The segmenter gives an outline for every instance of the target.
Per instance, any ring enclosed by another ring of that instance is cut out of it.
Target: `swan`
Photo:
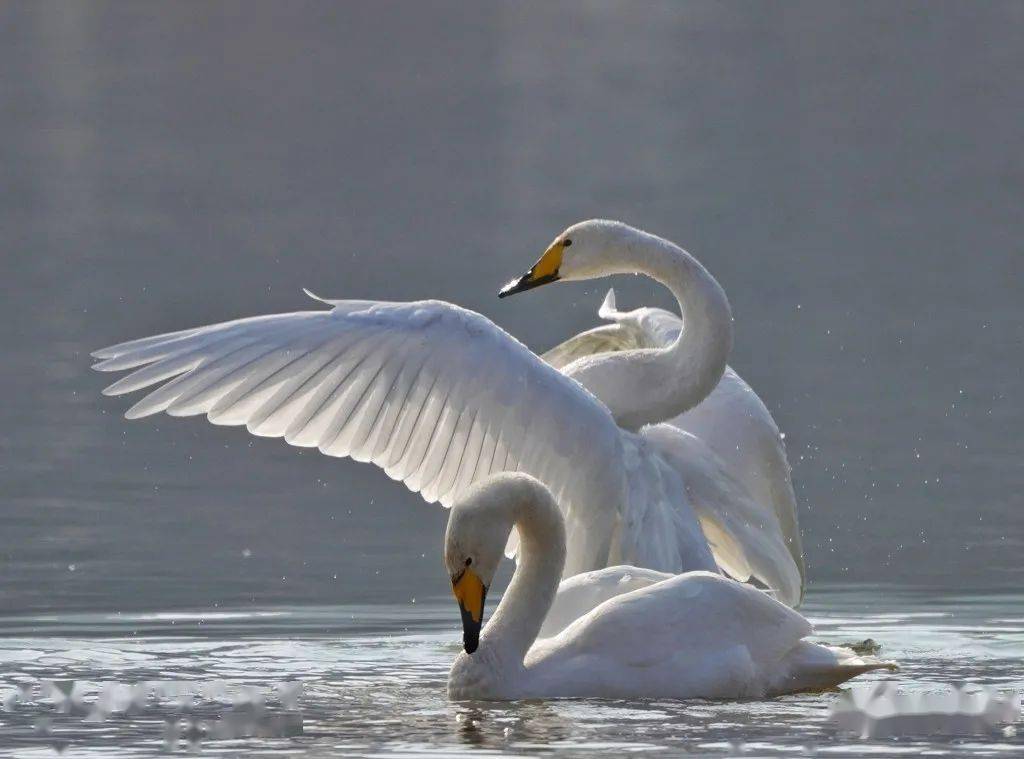
[[[669,287],[678,299],[686,329],[667,347],[595,355],[578,360],[572,377],[559,371],[480,314],[437,300],[398,303],[358,300],[322,300],[330,309],[251,317],[129,341],[94,352],[97,371],[135,370],[103,390],[113,396],[150,388],[125,414],[129,420],[163,412],[173,416],[205,415],[215,425],[244,425],[254,436],[283,437],[290,445],[317,448],[324,454],[372,462],[428,501],[449,506],[473,484],[498,471],[522,471],[545,483],[565,510],[567,535],[566,576],[623,563],[671,573],[720,568],[702,528],[679,459],[694,437],[675,427],[654,422],[685,412],[709,393],[721,378],[732,341],[731,311],[720,285],[696,259],[669,241],[619,222],[591,219],[572,226],[556,237],[534,266],[499,292],[502,297],[556,281],[586,280],[618,273],[642,272]],[[777,518],[750,508],[735,518],[720,512],[718,545],[743,558],[752,578],[797,599],[802,581]],[[714,484],[731,487],[726,472],[709,469],[702,473]]]
[[[451,508],[444,544],[444,561],[463,622],[463,648],[450,669],[447,692],[452,699],[505,700],[560,697],[753,699],[829,688],[866,671],[895,668],[894,664],[804,640],[813,631],[805,617],[757,589],[711,572],[694,571],[671,577],[606,601],[575,621],[554,637],[536,641],[539,629],[558,588],[566,553],[564,519],[549,489],[532,477],[519,473],[499,473],[474,486]],[[513,527],[520,533],[520,550],[514,576],[495,612],[481,633],[487,589],[502,557],[502,548]]]
[[[715,388],[694,407],[663,422],[691,435],[687,439],[694,451],[680,451],[679,464],[687,470],[685,480],[692,491],[707,482],[714,486],[694,499],[703,529],[715,546],[716,561],[732,577],[745,581],[755,574],[745,563],[745,551],[730,550],[729,533],[744,529],[743,512],[752,510],[756,517],[747,524],[767,521],[761,510],[771,508],[799,573],[800,585],[782,588],[779,597],[793,607],[801,601],[806,577],[794,489],[783,437],[772,415],[753,389],[728,365]],[[609,289],[598,311],[598,317],[611,323],[583,331],[542,354],[544,360],[572,377],[577,359],[595,354],[641,349],[665,349],[678,339],[684,327],[681,317],[664,309],[644,307],[628,311],[618,310],[614,289]],[[730,494],[719,483],[736,481],[743,492]],[[732,522],[732,528],[723,534],[722,522]],[[714,476],[715,469],[723,469],[727,474]]]

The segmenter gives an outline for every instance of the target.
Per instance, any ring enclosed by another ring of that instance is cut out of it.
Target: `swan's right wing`
[[[483,316],[444,302],[385,303],[364,301],[330,301],[334,309],[255,317],[141,339],[96,351],[100,371],[136,370],[105,390],[111,396],[151,388],[126,414],[131,419],[165,411],[172,416],[205,415],[215,425],[244,425],[253,435],[284,438],[290,445],[318,448],[323,454],[373,462],[427,500],[448,506],[473,483],[496,471],[525,471],[545,483],[559,499],[573,533],[607,537],[614,515],[596,514],[601,494],[616,485],[619,432],[606,408],[575,381],[564,376]]]

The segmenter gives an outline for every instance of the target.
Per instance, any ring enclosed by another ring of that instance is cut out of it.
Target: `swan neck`
[[[535,641],[556,594],[565,561],[566,550],[564,521],[554,499],[544,490],[540,497],[525,498],[518,501],[511,510],[512,523],[519,532],[519,550],[516,568],[511,581],[501,601],[481,636],[481,646],[488,645],[506,666],[521,667],[526,653]]]
[[[625,427],[635,429],[645,424],[662,422],[690,409],[707,397],[721,379],[732,344],[732,317],[729,302],[722,287],[697,259],[672,242],[640,231],[635,240],[626,246],[618,273],[640,273],[652,278],[669,289],[678,301],[683,328],[673,343],[664,348],[621,352],[610,357],[637,374],[646,397],[636,397],[636,408],[632,407],[628,398],[616,419]]]

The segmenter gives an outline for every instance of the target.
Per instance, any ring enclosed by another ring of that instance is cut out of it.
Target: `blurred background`
[[[530,264],[559,230],[583,217],[615,217],[676,241],[698,256],[724,285],[737,319],[733,365],[758,391],[784,430],[795,477],[811,583],[892,583],[984,589],[1024,581],[1024,479],[1021,394],[1024,359],[1024,5],[1018,2],[792,3],[111,3],[0,3],[0,351],[0,609],[124,609],[282,603],[401,602],[449,591],[438,555],[446,516],[369,466],[331,459],[193,419],[122,420],[128,401],[99,395],[111,377],[91,373],[88,351],[131,338],[242,316],[312,307],[301,286],[334,298],[445,299],[482,312],[538,351],[592,325],[608,282],[560,285],[499,302],[495,290]],[[645,279],[616,279],[620,306],[673,305],[668,293]]]

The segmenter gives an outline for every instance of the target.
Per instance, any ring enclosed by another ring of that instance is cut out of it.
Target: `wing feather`
[[[476,410],[465,447],[459,458],[459,463],[450,485],[441,493],[444,497],[454,488],[460,487],[465,488],[469,477],[477,471],[479,458],[482,454],[485,441],[485,433],[484,429],[486,422],[480,418],[479,409]]]
[[[233,389],[216,401],[208,413],[208,418],[213,424],[230,425],[251,424],[250,431],[259,423],[255,413],[265,407],[276,393],[286,387],[296,387],[329,362],[336,354],[331,352],[342,340],[336,339],[318,343],[307,350],[296,348],[275,353],[282,361],[281,366],[262,373],[250,373]]]
[[[365,439],[358,447],[354,447],[350,454],[357,461],[371,461],[384,453],[391,438],[391,432],[395,429],[405,401],[412,389],[417,375],[423,366],[425,357],[404,358],[387,393],[382,400],[375,417],[367,426]]]
[[[400,304],[332,300],[333,309],[256,317],[158,335],[97,350],[97,371],[133,371],[107,388],[109,396],[149,390],[126,414],[133,419],[161,412],[176,416],[205,415],[215,425],[244,425],[253,435],[284,438],[291,446],[316,447],[325,454],[373,462],[428,500],[449,505],[471,485],[494,472],[516,468],[533,474],[562,496],[569,519],[593,508],[595,490],[617,486],[616,456],[621,456],[620,432],[605,407],[575,381],[565,377],[485,318],[452,305],[433,301]],[[589,472],[573,472],[578,454],[587,451],[580,465]]]

